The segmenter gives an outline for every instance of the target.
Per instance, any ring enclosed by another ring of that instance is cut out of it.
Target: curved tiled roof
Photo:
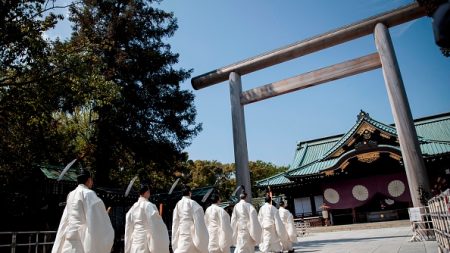
[[[331,137],[326,139],[315,141],[299,143],[298,148],[296,152],[294,160],[289,169],[295,169],[311,163],[316,161],[322,158],[324,154],[328,151],[335,145],[337,141],[339,141],[342,135]]]
[[[421,143],[420,146],[422,153],[423,156],[432,156],[441,155],[446,153],[450,153],[450,142],[446,143],[442,142],[424,142],[426,143]]]
[[[416,129],[418,136],[431,140],[439,141],[443,141],[450,142],[450,113],[445,114],[438,118],[427,119],[427,120],[416,122]]]
[[[331,167],[335,165],[339,159],[337,158],[333,158],[335,159],[322,160],[318,160],[305,166],[293,170],[286,173],[289,176],[304,176],[309,175],[316,174],[325,169]]]
[[[322,171],[332,167],[338,162],[339,158],[331,158],[327,157],[346,143],[365,122],[380,130],[395,136],[397,136],[397,131],[393,125],[387,125],[372,119],[368,114],[361,112],[356,124],[345,134],[318,139],[305,142],[300,142],[297,147],[293,161],[288,171],[256,182],[257,186],[278,185],[287,185],[293,183],[285,176],[296,177],[307,176],[321,173]],[[450,153],[450,113],[447,113],[416,120],[415,123],[416,130],[420,140],[420,147],[424,157],[431,157]],[[346,154],[342,154],[341,157]]]
[[[292,183],[289,179],[285,177],[285,172],[283,172],[267,178],[262,180],[257,181],[256,184],[258,186],[279,185],[280,186]]]

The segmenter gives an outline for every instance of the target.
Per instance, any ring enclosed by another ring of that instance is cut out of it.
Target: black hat
[[[191,190],[190,186],[186,185],[183,185],[182,194],[184,196],[189,196],[190,192],[191,194]]]
[[[86,176],[91,177],[91,173],[87,170],[82,168],[81,167],[80,172],[78,176]]]
[[[247,196],[247,194],[245,190],[245,188],[242,184],[241,188],[242,186],[242,191],[240,195],[240,199],[245,199]]]
[[[142,184],[141,183],[139,192],[141,195],[150,190],[150,188],[149,184]]]
[[[91,173],[88,170],[84,169],[80,169],[80,171],[77,177],[77,182],[80,183],[84,183],[88,180],[87,179],[92,177]]]

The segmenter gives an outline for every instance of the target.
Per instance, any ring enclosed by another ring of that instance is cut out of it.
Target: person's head
[[[271,203],[272,199],[269,195],[266,195],[265,200],[266,203]]]
[[[212,203],[219,203],[220,199],[220,198],[219,194],[215,193],[214,192],[211,196]]]
[[[239,194],[240,198],[241,199],[245,200],[247,197],[247,193],[245,191],[244,189],[240,195]]]
[[[141,196],[147,199],[150,197],[150,189],[149,185],[145,184],[141,185],[139,192],[140,196]]]
[[[78,184],[83,184],[87,186],[88,188],[92,188],[93,184],[93,180],[91,174],[88,170],[82,169],[77,177],[77,180]]]
[[[185,185],[182,191],[183,196],[189,196],[190,198],[191,194],[191,188],[187,185]]]
[[[285,203],[282,199],[279,203],[280,207],[285,207]]]

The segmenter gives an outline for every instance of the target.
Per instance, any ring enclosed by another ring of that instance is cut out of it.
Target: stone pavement
[[[295,252],[300,252],[307,253],[312,252],[317,253],[321,252],[340,253],[389,253],[393,252],[398,253],[434,253],[438,252],[438,247],[436,241],[414,242],[408,242],[413,235],[409,226],[403,227],[378,228],[357,230],[326,232],[314,232],[303,237],[299,237],[299,242],[294,245]]]

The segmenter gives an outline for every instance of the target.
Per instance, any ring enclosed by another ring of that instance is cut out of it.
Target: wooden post
[[[242,92],[242,88],[241,79],[240,75],[232,71],[229,76],[230,94],[231,107],[232,117],[233,133],[234,151],[236,171],[236,177],[237,185],[244,185],[246,191],[248,195],[247,200],[251,203],[252,197],[249,168],[248,167],[248,155],[247,146],[245,125],[244,108],[240,101],[240,97]]]
[[[384,24],[378,23],[375,27],[374,33],[376,46],[379,53],[386,87],[394,119],[406,172],[411,196],[414,207],[422,206],[420,199],[419,189],[421,188],[424,192],[430,192],[429,183],[426,168],[424,163],[410,109],[407,97],[390,36],[388,29]]]

